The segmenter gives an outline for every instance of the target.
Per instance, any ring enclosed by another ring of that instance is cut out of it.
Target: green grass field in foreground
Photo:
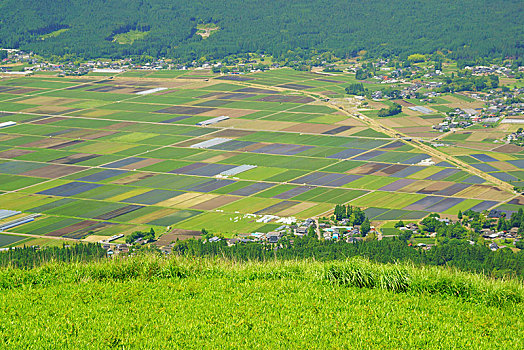
[[[63,265],[52,264],[26,271],[10,269],[0,269],[0,347],[16,349],[158,349],[162,348],[265,349],[378,349],[428,349],[439,348],[515,349],[524,347],[523,285],[516,281],[494,281],[478,276],[441,269],[373,264],[363,260],[352,260],[340,263],[298,262],[234,263],[230,261],[180,258],[164,259],[149,257],[139,257],[116,261]]]

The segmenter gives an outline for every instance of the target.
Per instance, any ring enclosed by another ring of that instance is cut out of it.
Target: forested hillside
[[[203,58],[218,58],[232,54],[261,50],[281,58],[290,50],[298,51],[325,50],[334,52],[338,57],[352,56],[363,49],[374,55],[422,53],[451,50],[451,57],[470,58],[476,56],[518,56],[524,52],[524,34],[522,2],[518,0],[428,0],[424,1],[404,0],[383,1],[379,0],[308,0],[287,1],[275,0],[270,2],[258,0],[197,0],[193,1],[171,0],[69,0],[5,0],[0,3],[0,47],[31,50],[44,55],[60,55],[71,54],[86,58],[106,57],[115,58],[132,55],[166,56],[184,61]],[[197,24],[214,23],[219,29],[206,39],[197,34]],[[117,34],[132,33],[124,40],[118,40]]]

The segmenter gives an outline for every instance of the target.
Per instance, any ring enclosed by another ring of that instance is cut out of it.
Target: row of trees
[[[368,91],[368,89],[364,87],[362,83],[355,83],[351,84],[347,87],[345,89],[346,94],[355,95],[363,95],[367,93]]]
[[[151,228],[150,231],[136,231],[131,234],[127,236],[125,240],[127,244],[131,244],[135,242],[140,239],[141,239],[146,242],[150,242],[155,240],[156,233],[155,232],[153,228]]]
[[[386,117],[396,115],[401,113],[402,111],[402,106],[396,103],[394,103],[388,108],[381,108],[378,112],[378,117]]]
[[[350,205],[340,205],[336,205],[334,211],[335,220],[340,221],[344,219],[349,219],[349,225],[361,225],[365,221],[366,217],[365,213],[358,207],[354,207]]]
[[[432,214],[420,221],[422,232],[431,233],[436,232],[438,237],[443,237],[461,239],[471,238],[470,235],[471,231],[466,227],[462,225],[460,221],[453,223],[448,223],[444,221],[439,220],[440,216],[437,214]]]
[[[393,263],[399,261],[410,261],[416,264],[440,266],[452,266],[467,271],[490,274],[496,277],[509,276],[515,276],[524,277],[524,250],[515,253],[508,248],[492,251],[488,247],[479,244],[473,245],[464,240],[446,238],[438,245],[429,250],[423,250],[410,247],[406,241],[397,238],[349,243],[344,241],[318,240],[315,234],[302,237],[282,238],[276,250],[274,245],[267,245],[256,243],[237,244],[229,247],[225,241],[213,242],[205,242],[201,240],[193,240],[179,241],[174,245],[173,253],[190,256],[220,256],[233,259],[245,260],[298,259],[310,258],[324,261],[344,259],[355,256],[362,256],[381,263]]]
[[[445,84],[435,91],[442,92],[448,92],[471,91],[481,91],[486,90],[495,89],[499,87],[499,80],[498,76],[494,75],[484,76],[476,76],[468,75],[460,77],[453,74],[452,77],[446,78]]]
[[[77,262],[98,260],[107,256],[107,253],[99,244],[89,243],[87,244],[76,244],[71,246],[53,247],[46,247],[41,249],[36,247],[28,247],[12,249],[4,252],[0,252],[0,267],[10,266],[18,268],[31,268],[40,265],[44,263],[53,261],[58,262]]]

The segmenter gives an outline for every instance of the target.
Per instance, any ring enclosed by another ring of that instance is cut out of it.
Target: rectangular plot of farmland
[[[403,142],[399,141],[395,141],[391,143],[383,146],[379,148],[382,149],[390,150],[395,149],[401,147],[405,145]]]
[[[210,181],[207,179],[199,178],[187,176],[183,176],[163,174],[159,174],[151,177],[141,179],[133,183],[133,186],[147,187],[151,188],[174,189],[179,189],[185,187],[194,186]]]
[[[357,160],[363,160],[363,161],[372,159],[373,158],[382,154],[387,153],[384,151],[374,150],[361,155],[352,159]]]
[[[132,212],[141,208],[143,208],[143,206],[139,205],[128,205],[118,209],[116,209],[96,217],[93,219],[106,220],[110,220],[119,216]]]
[[[28,171],[42,168],[46,166],[45,164],[27,162],[19,161],[10,161],[5,163],[0,164],[0,173],[14,175],[22,173]]]
[[[326,184],[325,186],[336,187],[338,187],[343,186],[349,183],[358,179],[362,178],[362,176],[358,175],[347,175],[343,177],[331,182]]]
[[[399,219],[408,213],[410,212],[408,211],[397,209],[393,209],[375,217],[374,219],[377,220],[395,220]]]
[[[225,186],[235,183],[235,181],[231,180],[212,180],[198,185],[189,187],[184,189],[188,191],[203,192],[210,192]]]
[[[249,196],[253,194],[257,193],[275,186],[275,184],[268,183],[264,183],[260,182],[262,183],[256,183],[234,191],[229,194],[233,195],[244,196]]]
[[[418,180],[406,179],[400,179],[379,189],[379,190],[386,191],[395,191],[399,190],[404,187],[413,183],[417,181]]]
[[[49,165],[44,167],[30,171],[25,172],[21,175],[30,176],[40,177],[47,178],[57,178],[72,174],[87,169],[84,167],[75,166],[55,165]]]
[[[496,171],[500,170],[488,164],[483,163],[479,163],[477,164],[469,164],[475,168],[484,172],[490,172]]]
[[[257,96],[256,94],[244,93],[223,93],[216,98],[224,100],[225,99],[228,100],[241,100],[255,97]]]
[[[121,201],[127,203],[135,203],[148,205],[152,205],[163,201],[176,196],[184,193],[177,191],[161,190],[156,189]]]
[[[524,196],[520,196],[520,197],[512,199],[512,200],[507,203],[507,204],[514,205],[524,205]]]
[[[274,154],[287,155],[294,155],[301,152],[305,151],[305,150],[313,148],[312,146],[304,146],[289,144],[272,144],[265,146],[252,151],[254,153]]]
[[[365,213],[368,218],[373,219],[378,216],[388,211],[389,211],[389,209],[381,208],[375,208],[371,207],[373,208],[368,208],[364,210]]]
[[[189,175],[208,176],[214,176],[226,171],[238,167],[234,165],[214,164],[208,164],[206,165],[189,171],[185,171],[184,173]]]
[[[404,165],[397,164],[390,166],[381,170],[379,175],[383,175],[388,176],[396,173],[409,167],[408,165]]]
[[[121,167],[121,169],[132,170],[140,169],[152,166],[158,163],[165,162],[165,161],[159,159],[147,158],[146,160],[140,161],[136,163],[133,163],[129,165]],[[157,170],[152,170],[155,171],[159,171]]]
[[[338,134],[342,132],[346,131],[354,127],[350,126],[340,126],[333,129],[324,132],[321,134],[329,135],[333,135]]]
[[[142,161],[148,159],[146,158],[134,157],[130,157],[125,159],[120,160],[107,164],[101,166],[101,167],[108,168],[119,168]]]
[[[65,227],[46,234],[48,236],[60,237],[66,235],[66,234],[70,234],[84,228],[89,227],[98,223],[97,221],[85,220],[87,221],[82,221],[74,224],[70,226]]]
[[[421,219],[425,217],[429,214],[429,212],[421,211],[408,211],[407,213],[401,216],[402,219],[409,220],[416,220]]]
[[[209,147],[209,149],[222,150],[231,151],[236,150],[250,146],[256,144],[255,142],[245,141],[240,141],[234,140],[229,142]]]
[[[37,194],[50,195],[67,197],[72,196],[103,186],[104,185],[87,183],[77,182],[73,182],[39,192]]]
[[[0,152],[0,158],[9,159],[15,158],[21,156],[35,152],[34,150],[16,149],[12,149],[8,150]]]
[[[55,215],[62,215],[66,216],[88,218],[92,218],[105,212],[112,210],[121,205],[122,204],[117,203],[107,202],[103,202],[88,200],[79,200],[69,204],[53,209],[49,210],[47,213]]]
[[[507,173],[499,172],[494,172],[489,174],[500,180],[509,182],[512,181],[516,181],[520,180],[516,177]]]
[[[7,191],[12,191],[17,190],[40,183],[46,181],[43,179],[39,179],[31,177],[27,177],[12,175],[0,175],[0,190]]]
[[[220,100],[209,100],[201,102],[196,103],[194,104],[195,106],[214,107],[218,107],[223,106],[231,102],[232,101],[226,100],[222,100],[218,99]]]
[[[517,159],[519,160],[514,160],[506,161],[509,163],[521,169],[524,169],[524,159]]]
[[[277,91],[266,89],[255,88],[249,87],[245,87],[247,88],[242,88],[234,91],[236,92],[255,93],[264,94],[276,94],[280,93]]]
[[[208,165],[208,163],[202,163],[198,162],[200,163],[195,163],[179,168],[178,168],[168,172],[170,173],[179,174],[187,174],[190,172]]]
[[[291,83],[287,83],[287,84],[278,85],[278,87],[290,89],[297,90],[303,90],[313,88],[313,86],[304,85]]]
[[[428,196],[411,204],[403,208],[405,210],[418,210],[416,211],[424,210],[429,207],[434,205],[439,202],[445,199],[445,197],[432,196]]]
[[[333,174],[328,174],[322,177],[321,177],[309,182],[309,184],[313,185],[317,185],[322,186],[339,179],[348,175],[344,174],[339,174],[331,173]]]
[[[474,184],[481,184],[485,182],[486,181],[482,178],[475,175],[474,175],[462,180],[463,183]]]
[[[54,132],[46,134],[44,135],[47,136],[58,136],[71,132],[79,130],[80,129],[74,128],[67,128],[69,129],[64,129]],[[54,122],[57,120],[53,121]],[[62,117],[61,119],[63,119]]]
[[[410,166],[406,168],[395,173],[391,174],[391,176],[396,177],[403,178],[414,174],[423,169],[423,167],[419,166]]]
[[[366,139],[356,138],[352,138],[351,141],[345,143],[339,146],[342,147],[352,148],[369,149],[367,150],[372,149],[386,144],[391,141],[376,140]]]
[[[458,169],[450,168],[446,168],[434,174],[427,177],[426,180],[432,180],[436,181],[445,179],[447,177],[457,173],[461,170]]]
[[[498,161],[498,160],[488,155],[482,154],[471,154],[471,157],[473,157],[478,160],[482,162],[494,162]]]
[[[103,171],[76,179],[76,180],[80,181],[93,182],[97,182],[112,178],[129,172],[122,170],[103,170]]]
[[[79,154],[74,154],[66,157],[62,157],[51,161],[51,163],[60,164],[75,164],[99,157],[99,155],[95,154],[77,153]]]
[[[310,174],[291,181],[289,182],[300,184],[300,183],[309,184],[310,182],[320,178],[329,174],[330,173],[320,172],[317,172]]]
[[[258,211],[254,213],[260,215],[274,214],[278,213],[278,212],[289,208],[295,205],[299,204],[299,202],[293,201],[284,201],[279,203],[278,203]]]
[[[91,232],[92,233],[99,231],[107,227],[116,225],[115,223],[105,222],[96,222],[96,223],[87,227],[81,228],[81,229],[69,234],[64,235],[63,237],[75,239],[81,239]]]
[[[282,199],[289,199],[309,191],[313,189],[314,187],[305,186],[301,186],[289,190],[274,196],[273,197],[273,198]]]
[[[147,224],[162,226],[170,226],[181,221],[188,219],[197,215],[201,214],[203,212],[196,210],[182,210],[152,221]]]
[[[179,106],[174,106],[155,111],[157,113],[181,114],[193,115],[197,115],[203,113],[215,110],[215,108],[205,107],[199,107]]]
[[[224,92],[215,91],[217,92],[212,92],[201,95],[196,96],[196,98],[201,99],[205,99],[214,97],[226,95],[225,94]]]
[[[442,212],[447,210],[460,203],[466,199],[460,198],[447,198],[442,201],[424,209],[430,212]]]
[[[354,173],[362,175],[370,175],[380,171],[383,169],[387,168],[391,165],[390,164],[369,162],[369,163],[363,165],[353,169],[348,172],[353,173]]]
[[[402,161],[399,163],[406,164],[416,164],[426,159],[431,158],[429,155],[423,154],[419,154],[415,156],[404,161]]]
[[[462,183],[456,183],[444,189],[435,192],[436,195],[451,196],[469,187],[470,187],[470,185]]]
[[[222,80],[237,81],[247,81],[254,80],[254,78],[247,77],[238,75],[228,75],[226,76],[221,76],[214,79],[218,80]]]
[[[292,148],[290,147],[283,147],[276,150],[275,149],[273,154],[290,155],[295,155],[313,148],[313,146],[300,146]]]
[[[43,213],[49,210],[68,204],[72,203],[77,201],[77,200],[70,198],[64,198],[59,200],[58,200],[29,209],[28,210],[29,212],[38,213]]]
[[[47,149],[60,149],[77,144],[85,142],[85,140],[73,140],[71,141],[67,141],[59,144],[51,145],[53,146],[48,146]]]
[[[329,156],[327,156],[327,158],[340,159],[346,159],[355,156],[364,152],[365,152],[365,150],[359,149],[347,149],[336,153]]]
[[[192,116],[177,116],[179,117],[175,117],[159,122],[162,123],[172,123],[186,119],[194,117]]]
[[[27,233],[29,233],[37,235],[46,235],[49,233],[60,229],[77,223],[83,221],[81,220],[71,218],[63,219],[57,218],[58,221],[56,221],[50,224],[40,227],[32,229]],[[54,218],[56,217],[51,217]]]
[[[256,99],[256,101],[265,102],[291,102],[296,100],[301,97],[296,96],[276,95],[269,95],[271,96],[267,96]]]
[[[435,165],[435,166],[446,167],[454,167],[453,165],[445,161],[442,161],[436,164]]]
[[[224,206],[235,201],[240,200],[236,197],[230,196],[226,196],[224,195],[199,203],[190,207],[193,209],[204,210],[213,210],[220,207]]]

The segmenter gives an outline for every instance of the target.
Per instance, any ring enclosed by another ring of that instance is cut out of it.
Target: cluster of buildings
[[[505,116],[515,116],[524,114],[524,88],[516,88],[512,90],[499,91],[492,90],[484,94],[472,94],[472,97],[482,100],[486,103],[487,107],[482,110],[483,114],[494,116],[504,115]]]
[[[168,60],[162,59],[158,59],[148,62],[140,62],[131,58],[112,61],[100,60],[84,62],[79,62],[69,61],[61,63],[53,63],[47,62],[36,56],[31,52],[29,53],[18,50],[7,50],[9,56],[1,62],[6,67],[0,67],[0,72],[12,72],[18,70],[7,65],[23,64],[22,72],[29,73],[39,71],[55,71],[60,74],[73,75],[84,75],[91,71],[112,72],[116,73],[131,69],[151,70],[172,69],[187,69],[187,66],[174,64]]]
[[[349,243],[354,243],[363,240],[363,236],[360,225],[350,225],[350,219],[343,219],[335,224],[337,225],[332,225],[328,223],[323,222],[319,223],[319,229],[323,238],[326,240],[345,240]],[[378,234],[378,233],[373,225],[368,233],[369,234]]]
[[[128,70],[158,70],[167,69],[186,70],[190,68],[203,69],[211,69],[218,72],[222,69],[225,68],[221,62],[216,63],[204,62],[195,62],[188,64],[177,64],[167,59],[155,59],[148,61],[141,61],[137,59],[129,58],[111,61],[107,60],[96,60],[85,62],[74,62],[73,60],[61,63],[51,63],[43,60],[32,53],[28,53],[18,50],[6,50],[8,53],[8,57],[0,62],[5,65],[23,65],[23,68],[15,68],[8,66],[4,67],[0,67],[0,72],[9,73],[23,73],[28,74],[38,71],[50,71],[65,75],[84,75],[90,72],[111,73],[119,73]],[[256,64],[256,62],[247,60],[245,63],[239,63],[230,73],[251,72],[256,72],[260,71],[260,64]],[[278,68],[278,64],[273,64],[272,67]]]
[[[506,142],[509,143],[518,144],[516,145],[524,146],[524,130],[523,128],[519,128],[516,132],[509,134],[506,138]]]
[[[486,126],[493,125],[500,121],[503,123],[511,123],[524,124],[524,103],[521,97],[524,93],[524,89],[520,88],[512,91],[491,91],[485,94],[471,94],[471,96],[485,102],[487,106],[486,107],[474,109],[470,108],[456,108],[452,111],[448,112],[443,122],[433,126],[433,129],[443,132],[449,131],[455,129],[463,129],[475,124],[481,123]],[[508,136],[507,143],[520,137],[517,132]]]
[[[109,257],[120,254],[128,254],[130,250],[129,248],[130,248],[128,244],[123,243],[123,244],[110,245],[109,243],[102,243],[102,248],[106,250]]]
[[[408,85],[398,86],[398,90],[393,90],[390,88],[384,91],[380,90],[373,91],[371,94],[371,99],[418,99],[427,102],[431,102],[431,98],[440,96],[440,93],[435,91],[430,91],[440,87],[444,84],[441,82],[414,82]],[[423,93],[419,92],[423,90]]]
[[[502,239],[509,239],[513,240],[514,246],[519,240],[518,231],[519,227],[514,227],[507,231],[498,231],[488,228],[481,230],[481,234],[484,239],[491,241],[489,244],[489,248],[494,251],[508,247],[505,245],[499,245]]]
[[[454,110],[447,113],[447,115],[442,122],[437,125],[433,125],[432,128],[437,131],[442,132],[446,132],[455,129],[461,129],[466,128],[470,126],[479,121],[479,111],[469,108],[465,108],[463,109],[459,108],[455,108]]]
[[[514,73],[512,69],[511,70],[509,66],[502,66],[494,65],[490,66],[477,66],[473,67],[467,66],[463,68],[471,71],[473,75],[480,75],[478,76],[487,75],[501,75],[506,76],[511,78],[514,77]]]

